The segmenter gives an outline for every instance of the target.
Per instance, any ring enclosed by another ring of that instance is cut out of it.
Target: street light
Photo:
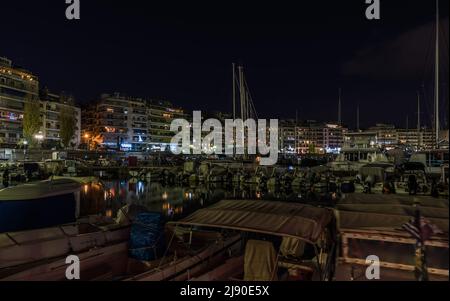
[[[24,140],[23,142],[24,150],[24,160],[27,160],[27,151],[28,141]]]
[[[90,148],[90,135],[87,133],[84,134],[85,141],[86,139],[87,149],[89,152]]]
[[[44,136],[41,131],[33,137],[37,140],[38,140],[40,146],[42,147],[42,142],[44,138]],[[42,161],[44,161],[44,155],[42,150],[41,150],[42,152],[41,153]]]
[[[42,132],[40,132],[33,137],[38,140],[40,143],[44,138],[44,134],[43,136]]]

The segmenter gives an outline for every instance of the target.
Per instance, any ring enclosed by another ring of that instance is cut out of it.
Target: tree
[[[34,137],[39,131],[41,127],[42,123],[41,124],[40,108],[39,101],[32,98],[33,97],[29,94],[26,95],[24,108],[23,127],[23,135],[26,140],[30,145],[34,146],[36,141],[35,141]]]
[[[76,124],[75,117],[75,113],[73,108],[66,106],[62,106],[61,109],[59,117],[60,129],[60,133],[61,143],[63,147],[68,148],[70,145],[70,143],[73,138],[75,134],[75,128]]]

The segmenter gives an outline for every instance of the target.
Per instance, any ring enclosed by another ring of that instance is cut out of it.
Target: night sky
[[[297,109],[300,119],[337,120],[337,99],[339,86],[343,91],[343,122],[352,127],[356,124],[356,104],[361,106],[361,126],[366,127],[378,122],[392,123],[405,128],[408,114],[410,127],[416,127],[416,92],[419,88],[424,98],[422,119],[430,124],[432,114],[435,1],[381,0],[381,20],[368,21],[365,17],[365,0],[325,1],[267,1],[223,1],[199,1],[81,0],[81,20],[70,21],[65,18],[65,0],[0,1],[0,56],[5,56],[39,76],[41,84],[56,92],[65,91],[74,94],[80,104],[88,103],[103,92],[119,92],[132,96],[148,98],[163,98],[188,109],[231,111],[231,62],[242,63],[259,116],[267,118],[294,118]],[[448,45],[449,25],[448,21],[449,1],[441,0],[441,70],[443,110],[448,110]]]

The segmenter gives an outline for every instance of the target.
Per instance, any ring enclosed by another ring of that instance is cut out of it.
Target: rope
[[[173,231],[173,233],[170,240],[168,245],[165,251],[157,268],[159,269],[167,255],[169,249],[175,236],[175,233],[178,227],[178,224]]]

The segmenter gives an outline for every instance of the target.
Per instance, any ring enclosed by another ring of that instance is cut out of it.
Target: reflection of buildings
[[[24,105],[27,100],[32,101],[38,101],[39,83],[37,77],[30,72],[21,68],[14,66],[10,60],[0,57],[0,144],[15,146],[23,136],[22,124],[24,109]]]

